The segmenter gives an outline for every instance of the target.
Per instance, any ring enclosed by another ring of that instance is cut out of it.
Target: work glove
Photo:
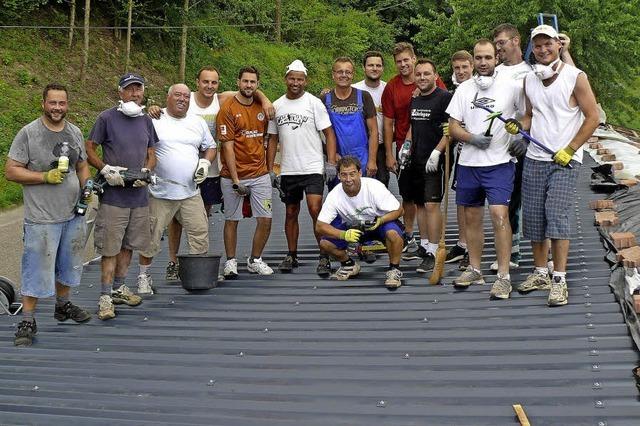
[[[450,135],[449,128],[449,124],[448,122],[444,122],[443,124],[442,122],[443,136],[449,137]]]
[[[62,183],[65,177],[65,173],[60,170],[56,168],[43,173],[44,181],[47,184],[58,184]]]
[[[138,179],[137,179],[133,182],[132,187],[137,188],[144,187],[148,185],[148,182],[144,180]],[[150,170],[147,168],[142,168],[141,171],[143,173],[148,173]]]
[[[438,171],[438,167],[440,159],[441,152],[434,148],[425,166],[425,169],[426,173],[434,173]]]
[[[376,217],[373,224],[365,229],[367,231],[372,231],[376,230],[379,226],[383,224],[382,218],[380,217]]]
[[[249,190],[246,186],[241,183],[237,183],[239,184],[234,184],[233,187],[234,191],[240,196],[246,196],[249,194]]]
[[[512,118],[508,119],[507,119],[504,125],[505,130],[510,134],[515,135],[519,133],[519,131],[522,127],[521,123],[517,120]]]
[[[274,188],[280,188],[280,183],[281,181],[280,176],[277,175],[274,171],[270,171],[269,174],[271,182],[271,186]]]
[[[523,138],[519,138],[513,140],[510,144],[508,150],[509,154],[515,157],[520,157],[524,155],[527,151],[528,147],[528,141]]]
[[[571,146],[567,145],[566,147],[556,152],[557,153],[553,156],[553,160],[558,164],[562,166],[566,166],[570,162],[572,158],[575,153],[575,151]]]
[[[325,163],[325,182],[328,183],[332,182],[336,177],[337,176],[337,172],[336,165],[329,163]]]
[[[199,158],[196,170],[194,174],[194,180],[197,184],[201,184],[207,177],[209,172],[209,168],[212,162],[204,158]]]
[[[348,229],[350,230],[342,231],[340,234],[340,239],[347,241],[349,243],[354,243],[358,242],[363,233],[363,232],[357,229]]]
[[[471,138],[467,143],[476,147],[482,150],[484,150],[488,148],[491,142],[492,137],[490,136],[486,136],[482,134],[472,134]]]
[[[127,168],[118,166],[112,166],[107,164],[99,171],[105,178],[107,182],[110,186],[120,186],[124,187],[125,185],[123,178],[120,172],[127,170]]]

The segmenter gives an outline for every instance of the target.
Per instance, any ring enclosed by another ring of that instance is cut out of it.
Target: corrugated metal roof
[[[0,341],[0,424],[157,424],[257,425],[272,424],[309,425],[359,424],[414,425],[517,425],[511,404],[522,404],[533,425],[638,425],[640,417],[640,403],[630,370],[639,360],[617,304],[608,287],[609,270],[587,201],[599,197],[588,190],[589,168],[583,167],[575,204],[578,232],[572,243],[568,273],[570,305],[553,309],[546,307],[546,294],[535,292],[525,296],[514,293],[510,301],[489,301],[489,284],[458,291],[449,284],[458,271],[448,264],[443,286],[430,286],[426,278],[414,272],[415,262],[403,262],[404,286],[390,293],[382,285],[386,260],[382,258],[372,265],[364,265],[360,278],[346,282],[323,280],[315,275],[316,248],[304,208],[301,218],[300,254],[303,264],[294,274],[259,277],[242,272],[239,279],[202,294],[188,294],[179,286],[163,282],[166,253],[158,257],[151,270],[160,292],[136,308],[118,308],[118,318],[103,323],[95,318],[87,325],[58,324],[52,319],[53,300],[42,301],[38,313],[39,334],[32,348],[16,348],[11,344],[15,321],[2,316],[5,338]],[[264,258],[275,267],[286,251],[282,204],[276,201],[273,231]],[[99,291],[99,264],[88,265],[75,301],[94,309]],[[531,248],[526,242],[520,269],[511,274],[514,282],[521,281],[532,266]],[[239,256],[248,252],[253,221],[240,223]],[[214,216],[212,227],[213,250],[221,251],[221,216]],[[489,218],[483,267],[486,271],[494,256]],[[455,242],[454,206],[451,202],[448,228],[448,245]],[[133,286],[136,271],[133,267],[128,280]],[[488,284],[496,278],[486,274]]]

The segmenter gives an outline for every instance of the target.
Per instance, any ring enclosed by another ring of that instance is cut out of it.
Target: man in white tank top
[[[575,219],[572,214],[573,197],[582,160],[582,146],[598,127],[599,117],[595,98],[585,73],[571,65],[560,61],[561,41],[555,29],[547,25],[539,25],[531,33],[535,59],[534,72],[525,76],[524,89],[526,100],[526,112],[521,123],[524,129],[531,129],[531,135],[552,151],[553,155],[533,144],[529,144],[524,164],[522,189],[523,231],[524,237],[532,241],[535,270],[518,288],[522,293],[538,289],[549,289],[548,306],[560,306],[568,303],[568,293],[566,279],[566,269],[570,238],[572,233],[571,224]],[[548,278],[547,260],[548,238],[551,242],[554,267],[552,279]],[[511,134],[516,130],[514,125],[505,126]]]

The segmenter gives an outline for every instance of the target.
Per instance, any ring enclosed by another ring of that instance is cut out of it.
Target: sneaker
[[[294,269],[292,268],[297,268],[299,265],[298,259],[294,257],[289,254],[287,254],[284,259],[277,268],[282,272],[290,272]]]
[[[24,320],[19,323],[15,334],[14,345],[17,346],[31,346],[33,342],[33,338],[37,332],[37,326],[34,318],[33,322],[31,322]]]
[[[469,265],[466,269],[458,278],[454,279],[453,284],[456,287],[467,287],[473,284],[478,284],[482,285],[485,284],[483,277],[481,272],[476,270],[471,266]]]
[[[514,262],[512,259],[510,259],[509,266],[510,269],[514,269],[519,267],[519,260],[518,262]],[[498,264],[497,260],[490,265],[490,268],[493,272],[497,272],[499,268],[498,269]]]
[[[370,264],[374,263],[377,259],[376,254],[370,251],[364,250],[359,253],[359,259],[365,262],[366,263]]]
[[[416,269],[417,272],[421,273],[425,273],[430,271],[433,270],[435,263],[435,257],[434,255],[430,253],[426,253],[426,255],[423,259],[421,263]]]
[[[269,275],[273,274],[273,270],[260,258],[254,258],[254,261],[252,262],[247,258],[247,268],[250,273],[256,273],[260,275]]]
[[[470,264],[469,260],[469,256],[468,251],[467,251],[462,258],[459,263],[459,270],[461,271],[465,271],[469,265]]]
[[[417,247],[413,250],[407,250],[402,256],[402,260],[408,261],[413,260],[421,259],[427,256],[427,253],[425,248],[421,245],[417,245]]]
[[[147,274],[139,274],[137,280],[137,293],[144,295],[154,295],[153,281],[151,277]]]
[[[114,304],[118,305],[121,304],[125,304],[129,306],[137,306],[142,303],[142,299],[140,296],[136,295],[125,285],[121,285],[119,288],[112,292],[110,298]]]
[[[551,281],[548,274],[542,274],[534,271],[533,273],[529,274],[527,278],[517,287],[517,291],[521,293],[528,293],[535,290],[550,290],[551,286]]]
[[[404,240],[404,246],[402,252],[404,253],[417,250],[420,245],[418,243],[414,237],[409,237],[405,235]]]
[[[508,299],[512,290],[512,287],[510,279],[498,276],[498,277],[492,286],[490,293],[490,300],[504,299]]]
[[[324,277],[329,276],[332,272],[330,260],[328,256],[320,256],[318,265],[316,269],[316,272],[319,276]]]
[[[179,273],[178,275],[179,269],[178,264],[175,262],[169,261],[166,268],[166,272],[165,279],[168,281],[175,281],[180,280]]]
[[[549,294],[548,299],[548,306],[562,306],[568,304],[568,292],[566,280],[558,276],[554,276],[552,280]]]
[[[386,274],[385,286],[389,289],[398,289],[401,285],[401,279],[403,274],[398,268],[394,268],[387,271]]]
[[[455,244],[447,253],[445,263],[453,263],[462,260],[467,253],[467,250],[461,247],[457,244]]]
[[[227,279],[232,279],[237,277],[238,275],[237,264],[237,259],[233,258],[229,259],[225,262],[223,272],[223,276]]]
[[[335,279],[342,281],[348,280],[351,277],[357,276],[360,272],[361,268],[358,262],[354,262],[354,265],[348,266],[342,266],[342,264],[335,274]]]
[[[101,320],[106,320],[110,319],[115,318],[116,315],[114,305],[114,300],[108,295],[101,295],[99,299],[98,306],[98,318]]]
[[[66,321],[67,319],[71,319],[76,322],[80,323],[85,322],[91,319],[91,314],[85,310],[73,304],[69,300],[62,306],[55,305],[54,318],[58,321]]]

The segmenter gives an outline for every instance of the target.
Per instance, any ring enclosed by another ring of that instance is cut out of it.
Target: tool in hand
[[[409,165],[410,160],[411,146],[412,142],[409,140],[405,140],[400,149],[398,155],[398,178],[399,180],[401,172]]]
[[[482,103],[477,101],[472,101],[472,103],[475,107],[480,108],[490,113],[485,121],[490,120],[497,118],[504,123],[508,123],[509,119],[504,118],[501,111],[497,112],[486,106]],[[552,150],[534,138],[526,131],[519,127],[518,129],[518,133],[531,142],[554,157],[556,153]],[[567,167],[572,168],[571,164],[567,164]]]
[[[429,281],[430,285],[435,285],[439,283],[444,273],[444,266],[446,259],[446,249],[445,236],[447,220],[448,201],[449,191],[449,176],[450,150],[451,136],[446,136],[447,141],[445,147],[445,172],[444,199],[441,234],[435,256],[434,266]]]

